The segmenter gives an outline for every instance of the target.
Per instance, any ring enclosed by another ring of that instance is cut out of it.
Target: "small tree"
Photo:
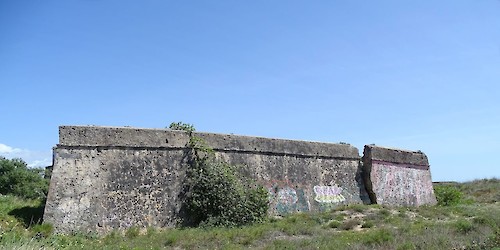
[[[462,202],[462,198],[463,194],[456,187],[449,185],[439,185],[434,187],[434,190],[438,204],[438,205],[445,206],[451,206],[459,204]]]
[[[192,220],[195,224],[199,224],[211,226],[237,226],[261,221],[266,217],[268,208],[268,191],[261,186],[254,185],[251,181],[239,175],[236,167],[228,164],[224,162],[218,161],[211,157],[196,158],[187,173],[188,181],[187,207]]]
[[[48,180],[43,178],[44,170],[39,168],[28,168],[27,163],[20,159],[14,159],[10,160],[0,156],[0,194],[10,194],[29,199],[42,199],[46,197],[48,190]]]
[[[190,133],[190,139],[187,146],[190,150],[189,157],[190,168],[187,171],[186,175],[184,204],[187,209],[189,219],[191,223],[195,225],[216,226],[237,226],[261,221],[266,217],[269,206],[268,197],[268,191],[262,186],[258,185],[254,182],[240,174],[237,166],[231,165],[216,158],[214,151],[203,139],[192,135],[195,130],[192,125],[180,122],[170,124],[170,129],[184,130]]]

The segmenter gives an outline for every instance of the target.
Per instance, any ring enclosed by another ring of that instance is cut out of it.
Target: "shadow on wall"
[[[174,212],[176,218],[179,218],[179,223],[177,224],[181,227],[189,227],[196,226],[196,222],[199,221],[199,218],[194,218],[190,215],[186,200],[188,199],[189,186],[186,182],[187,177],[185,173],[181,176],[183,185],[178,195],[178,200],[181,201],[180,204],[179,210]],[[183,155],[181,162],[189,167],[193,163],[194,159],[192,156],[192,150],[186,150]],[[163,227],[167,227],[169,225],[163,225]]]
[[[373,204],[374,202],[371,200],[366,187],[364,177],[365,175],[363,171],[364,168],[362,160],[358,166],[357,172],[355,178],[355,180],[359,189],[360,198],[365,205]]]

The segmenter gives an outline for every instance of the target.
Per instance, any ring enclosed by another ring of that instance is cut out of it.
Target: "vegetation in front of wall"
[[[437,204],[441,206],[454,206],[464,202],[463,197],[463,193],[456,187],[452,185],[438,185],[434,187],[434,192],[438,203]]]
[[[291,214],[281,218],[271,218],[264,222],[238,227],[221,227],[162,229],[132,227],[125,232],[113,231],[104,236],[78,233],[67,235],[51,235],[52,226],[39,223],[40,209],[40,200],[23,199],[10,195],[0,196],[0,249],[444,249],[500,249],[500,201],[491,202],[491,198],[500,194],[500,179],[489,179],[454,184],[457,189],[461,191],[466,200],[472,195],[476,195],[476,200],[449,206],[391,207],[376,205],[350,205],[340,206],[330,211],[321,213],[305,213]],[[435,184],[436,188],[442,184]]]
[[[43,177],[44,170],[39,168],[29,168],[26,162],[21,159],[7,159],[4,157],[0,156],[0,194],[6,195],[9,194],[28,199],[45,199],[48,191],[48,180]]]
[[[190,167],[187,171],[183,199],[184,207],[187,213],[183,224],[199,226],[239,226],[263,221],[267,216],[267,212],[269,207],[268,194],[266,189],[240,174],[238,170],[238,166],[231,165],[217,158],[213,150],[203,139],[192,134],[195,129],[192,125],[180,122],[170,124],[170,129],[184,130],[190,133],[190,138],[188,146],[190,150],[189,155],[189,159]]]

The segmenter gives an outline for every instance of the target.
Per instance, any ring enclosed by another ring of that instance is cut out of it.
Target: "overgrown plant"
[[[194,125],[186,123],[180,122],[173,122],[169,125],[169,129],[176,130],[182,130],[191,133],[195,131],[195,129]]]
[[[191,224],[205,226],[238,226],[263,221],[266,217],[269,206],[268,201],[268,191],[263,187],[256,184],[249,179],[241,175],[238,170],[238,166],[231,165],[217,158],[212,148],[201,138],[193,135],[194,126],[180,122],[171,124],[170,128],[184,130],[190,133],[190,139],[187,146],[190,150],[189,155],[189,159],[190,167],[187,171],[186,175],[184,204]]]
[[[449,185],[439,185],[434,187],[434,190],[438,204],[438,205],[445,206],[450,206],[457,205],[462,202],[462,200],[463,194],[456,187]]]

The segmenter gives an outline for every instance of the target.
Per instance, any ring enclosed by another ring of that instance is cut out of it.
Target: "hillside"
[[[338,207],[329,212],[309,214],[305,213],[292,215],[281,218],[270,218],[267,222],[240,228],[193,228],[160,230],[151,228],[146,229],[132,228],[124,232],[113,232],[104,236],[79,233],[67,236],[51,234],[51,225],[39,224],[44,205],[39,201],[25,200],[10,196],[0,196],[0,249],[191,249],[195,248],[208,249],[431,249],[500,249],[500,179],[485,179],[462,183],[434,183],[440,206],[411,208],[397,207],[385,207],[377,205],[355,205]]]

